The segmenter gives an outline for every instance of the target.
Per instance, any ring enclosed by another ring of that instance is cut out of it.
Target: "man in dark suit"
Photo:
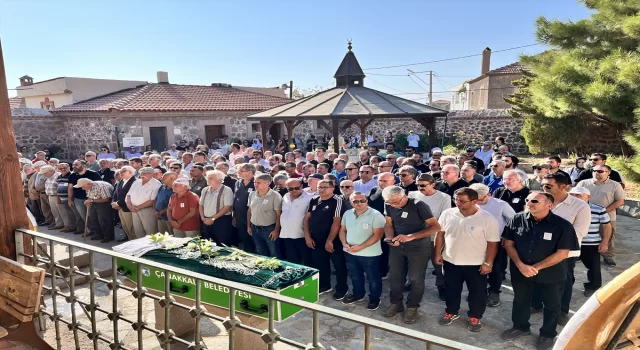
[[[126,197],[135,179],[135,169],[130,166],[124,166],[119,170],[120,174],[121,180],[116,183],[114,192],[113,193],[111,206],[114,210],[118,210],[118,213],[122,227],[126,235],[126,237],[117,241],[124,241],[135,238],[132,215],[126,204]]]

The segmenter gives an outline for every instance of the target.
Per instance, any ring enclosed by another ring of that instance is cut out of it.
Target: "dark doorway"
[[[166,127],[149,127],[150,140],[151,146],[152,144],[153,149],[159,152],[163,151],[167,149],[167,132]]]
[[[277,123],[274,123],[268,131],[272,138],[276,143],[277,145],[277,140],[281,138],[282,138],[283,135],[281,135],[281,124]]]
[[[224,126],[222,125],[208,125],[206,126],[205,127],[205,139],[206,145],[210,147],[212,142],[216,141],[221,138],[224,134]]]

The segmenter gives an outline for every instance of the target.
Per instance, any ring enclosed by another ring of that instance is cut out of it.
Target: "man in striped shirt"
[[[113,210],[111,206],[111,200],[114,188],[110,183],[102,181],[93,181],[87,178],[83,178],[78,180],[77,184],[72,187],[76,188],[80,188],[86,191],[87,198],[84,203],[89,212],[88,229],[94,233],[90,240],[100,240],[102,244],[114,240]]]
[[[591,211],[591,223],[589,227],[588,233],[582,240],[580,259],[588,270],[587,274],[588,282],[584,284],[584,295],[589,298],[602,284],[600,265],[600,253],[607,252],[612,233],[612,226],[606,208],[589,202]],[[569,194],[588,203],[590,198],[590,190],[584,187],[575,187],[570,190]]]

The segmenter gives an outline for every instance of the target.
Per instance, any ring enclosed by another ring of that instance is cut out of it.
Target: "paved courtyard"
[[[498,308],[488,308],[483,319],[484,327],[480,333],[468,332],[463,317],[449,326],[438,326],[437,320],[444,310],[444,303],[438,299],[431,267],[427,274],[425,297],[420,310],[421,317],[417,323],[406,327],[419,331],[487,349],[518,350],[533,349],[538,329],[542,321],[542,314],[533,315],[531,321],[534,335],[511,342],[501,340],[498,334],[511,326],[510,318],[513,295],[508,279],[503,285],[502,302]],[[605,283],[640,260],[640,220],[628,217],[618,216],[617,267],[603,267],[602,272]],[[326,349],[362,349],[364,341],[364,328],[352,322],[321,314],[320,319],[321,342]],[[312,331],[311,312],[304,311],[276,325],[276,329],[284,336],[305,344],[310,342]],[[388,282],[384,280],[383,303],[377,311],[368,312],[363,304],[347,305],[332,300],[330,295],[323,295],[319,303],[333,308],[403,326],[401,318],[386,319],[381,315],[388,304]],[[405,337],[372,329],[373,349],[425,349],[420,342],[409,340]],[[208,349],[227,349],[227,333],[220,323],[205,319],[202,323],[202,337]],[[586,279],[586,270],[579,262],[576,267],[576,274],[571,313],[575,312],[586,300],[582,293],[582,284]],[[127,292],[120,290],[118,294],[119,307],[125,317],[135,320],[137,316],[137,301]],[[119,327],[120,339],[130,348],[137,349],[137,332],[128,324],[121,321]],[[96,298],[101,307],[112,310],[112,292],[103,283],[97,283]],[[113,324],[106,315],[98,312],[96,321],[98,330],[108,337],[113,337]],[[73,349],[73,333],[62,323],[60,329],[62,349]],[[155,321],[152,301],[145,300],[142,305],[145,321],[153,328]],[[144,332],[144,349],[161,349],[160,344],[151,332]],[[107,274],[110,267],[110,257],[96,256],[96,270]],[[76,293],[81,300],[89,302],[89,286],[85,283],[76,286]],[[45,339],[55,347],[56,335],[52,322],[47,321],[47,330],[44,335]],[[71,307],[59,297],[57,310],[66,318],[71,318]],[[86,335],[80,333],[80,349],[94,348]],[[80,322],[90,329],[90,322],[79,307],[75,310]],[[59,246],[55,249],[57,259],[69,256],[66,247]],[[81,236],[67,235],[63,237],[82,242]],[[116,243],[104,244],[96,243],[107,250]],[[287,345],[277,344],[275,349],[290,349]],[[108,344],[100,342],[99,349],[109,349]],[[51,297],[45,297],[48,308],[52,307]],[[188,349],[179,344],[173,345],[171,349]],[[465,315],[467,311],[463,301],[461,316]],[[254,343],[252,349],[267,348]],[[185,339],[193,340],[192,334]],[[41,232],[50,233],[45,228]],[[64,235],[54,231],[55,235]]]

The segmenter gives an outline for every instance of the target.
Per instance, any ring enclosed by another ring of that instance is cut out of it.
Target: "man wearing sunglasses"
[[[408,324],[416,323],[418,316],[418,310],[424,294],[426,270],[431,251],[429,236],[436,234],[440,230],[440,226],[426,203],[407,196],[402,188],[398,186],[389,186],[382,191],[382,195],[385,201],[386,222],[385,227],[385,242],[390,245],[390,304],[384,314],[385,317],[392,317],[405,310],[403,293],[405,286],[405,275],[411,284],[406,304],[407,310],[404,315],[404,322]]]
[[[340,197],[347,201],[351,200],[349,199],[351,195],[354,191],[354,183],[349,180],[345,180],[340,183],[339,188],[341,193]]]
[[[574,227],[567,220],[553,213],[551,209],[556,201],[551,193],[532,192],[526,199],[527,211],[517,214],[508,222],[503,232],[504,246],[511,261],[510,266],[511,281],[514,297],[511,318],[514,326],[501,334],[501,339],[512,340],[531,334],[529,319],[532,295],[536,289],[540,290],[545,303],[544,314],[540,335],[536,343],[536,349],[549,349],[553,346],[561,306],[561,300],[567,274],[567,265],[565,261],[568,257],[571,250],[579,249],[579,245]]]
[[[489,166],[490,171],[489,175],[484,178],[483,184],[487,185],[490,189],[490,193],[494,193],[496,189],[504,187],[503,180],[503,174],[505,170],[506,165],[503,160],[494,160]]]
[[[589,162],[591,166],[591,169],[588,167],[579,174],[575,181],[576,184],[583,180],[594,178],[592,169],[599,165],[606,165],[607,155],[603,153],[593,153],[590,158]],[[608,178],[616,182],[620,183],[623,189],[625,188],[624,180],[618,171],[611,169],[608,174]]]
[[[352,282],[353,294],[347,294],[343,300],[343,304],[352,304],[363,300],[365,296],[365,277],[369,285],[369,302],[367,306],[367,310],[375,310],[379,307],[382,290],[382,281],[379,271],[379,262],[382,250],[380,241],[384,234],[385,219],[383,215],[377,211],[368,207],[368,201],[364,193],[354,192],[350,197],[350,201],[353,208],[345,212],[342,218],[339,235],[345,254],[349,276]]]
[[[286,180],[285,187],[288,193],[283,196],[282,207],[282,212],[280,218],[281,227],[280,238],[282,240],[284,249],[283,254],[285,260],[296,264],[309,265],[310,261],[307,247],[305,242],[304,229],[304,219],[310,202],[313,196],[303,190],[301,181],[296,178]]]
[[[359,173],[361,179],[354,181],[355,191],[368,194],[372,188],[377,186],[377,181],[373,178],[374,174],[372,166],[366,165],[359,168]]]
[[[319,195],[311,199],[308,210],[305,215],[304,222],[304,236],[307,247],[311,249],[312,267],[318,269],[320,274],[319,281],[319,293],[324,294],[332,291],[331,282],[331,264],[332,262],[336,272],[336,284],[333,299],[338,301],[343,299],[348,292],[347,275],[347,268],[342,244],[338,236],[342,217],[347,209],[348,204],[339,197],[333,193],[334,187],[330,180],[320,180],[317,188]]]
[[[605,207],[610,218],[612,231],[607,251],[602,253],[604,261],[608,266],[617,266],[613,259],[614,255],[613,250],[615,246],[614,242],[616,230],[616,209],[624,204],[624,198],[625,198],[623,186],[619,183],[611,178],[613,171],[608,165],[595,165],[591,172],[593,177],[579,182],[576,187],[583,187],[589,190],[591,195],[590,202]]]
[[[417,191],[418,189],[417,185],[416,185],[415,181],[417,174],[417,170],[413,166],[405,165],[398,169],[398,174],[400,181],[399,186],[405,190],[405,195],[412,191]]]
[[[572,289],[575,279],[574,274],[575,262],[580,255],[580,245],[583,237],[587,236],[591,220],[591,213],[590,206],[585,202],[568,194],[571,184],[571,178],[558,172],[544,176],[542,186],[544,192],[554,197],[554,204],[551,209],[553,213],[565,219],[573,226],[578,243],[578,247],[570,251],[566,263],[567,271],[564,290],[561,301],[560,315],[558,321],[559,324],[564,325],[569,321],[569,310],[572,293]],[[534,289],[531,308],[539,311],[543,309],[543,292],[539,289]]]
[[[444,165],[441,173],[441,179],[436,185],[436,189],[449,195],[452,199],[451,203],[453,208],[455,206],[455,202],[453,201],[453,197],[454,193],[457,189],[470,186],[466,181],[465,181],[459,177],[460,173],[460,168],[456,165],[448,164]]]

